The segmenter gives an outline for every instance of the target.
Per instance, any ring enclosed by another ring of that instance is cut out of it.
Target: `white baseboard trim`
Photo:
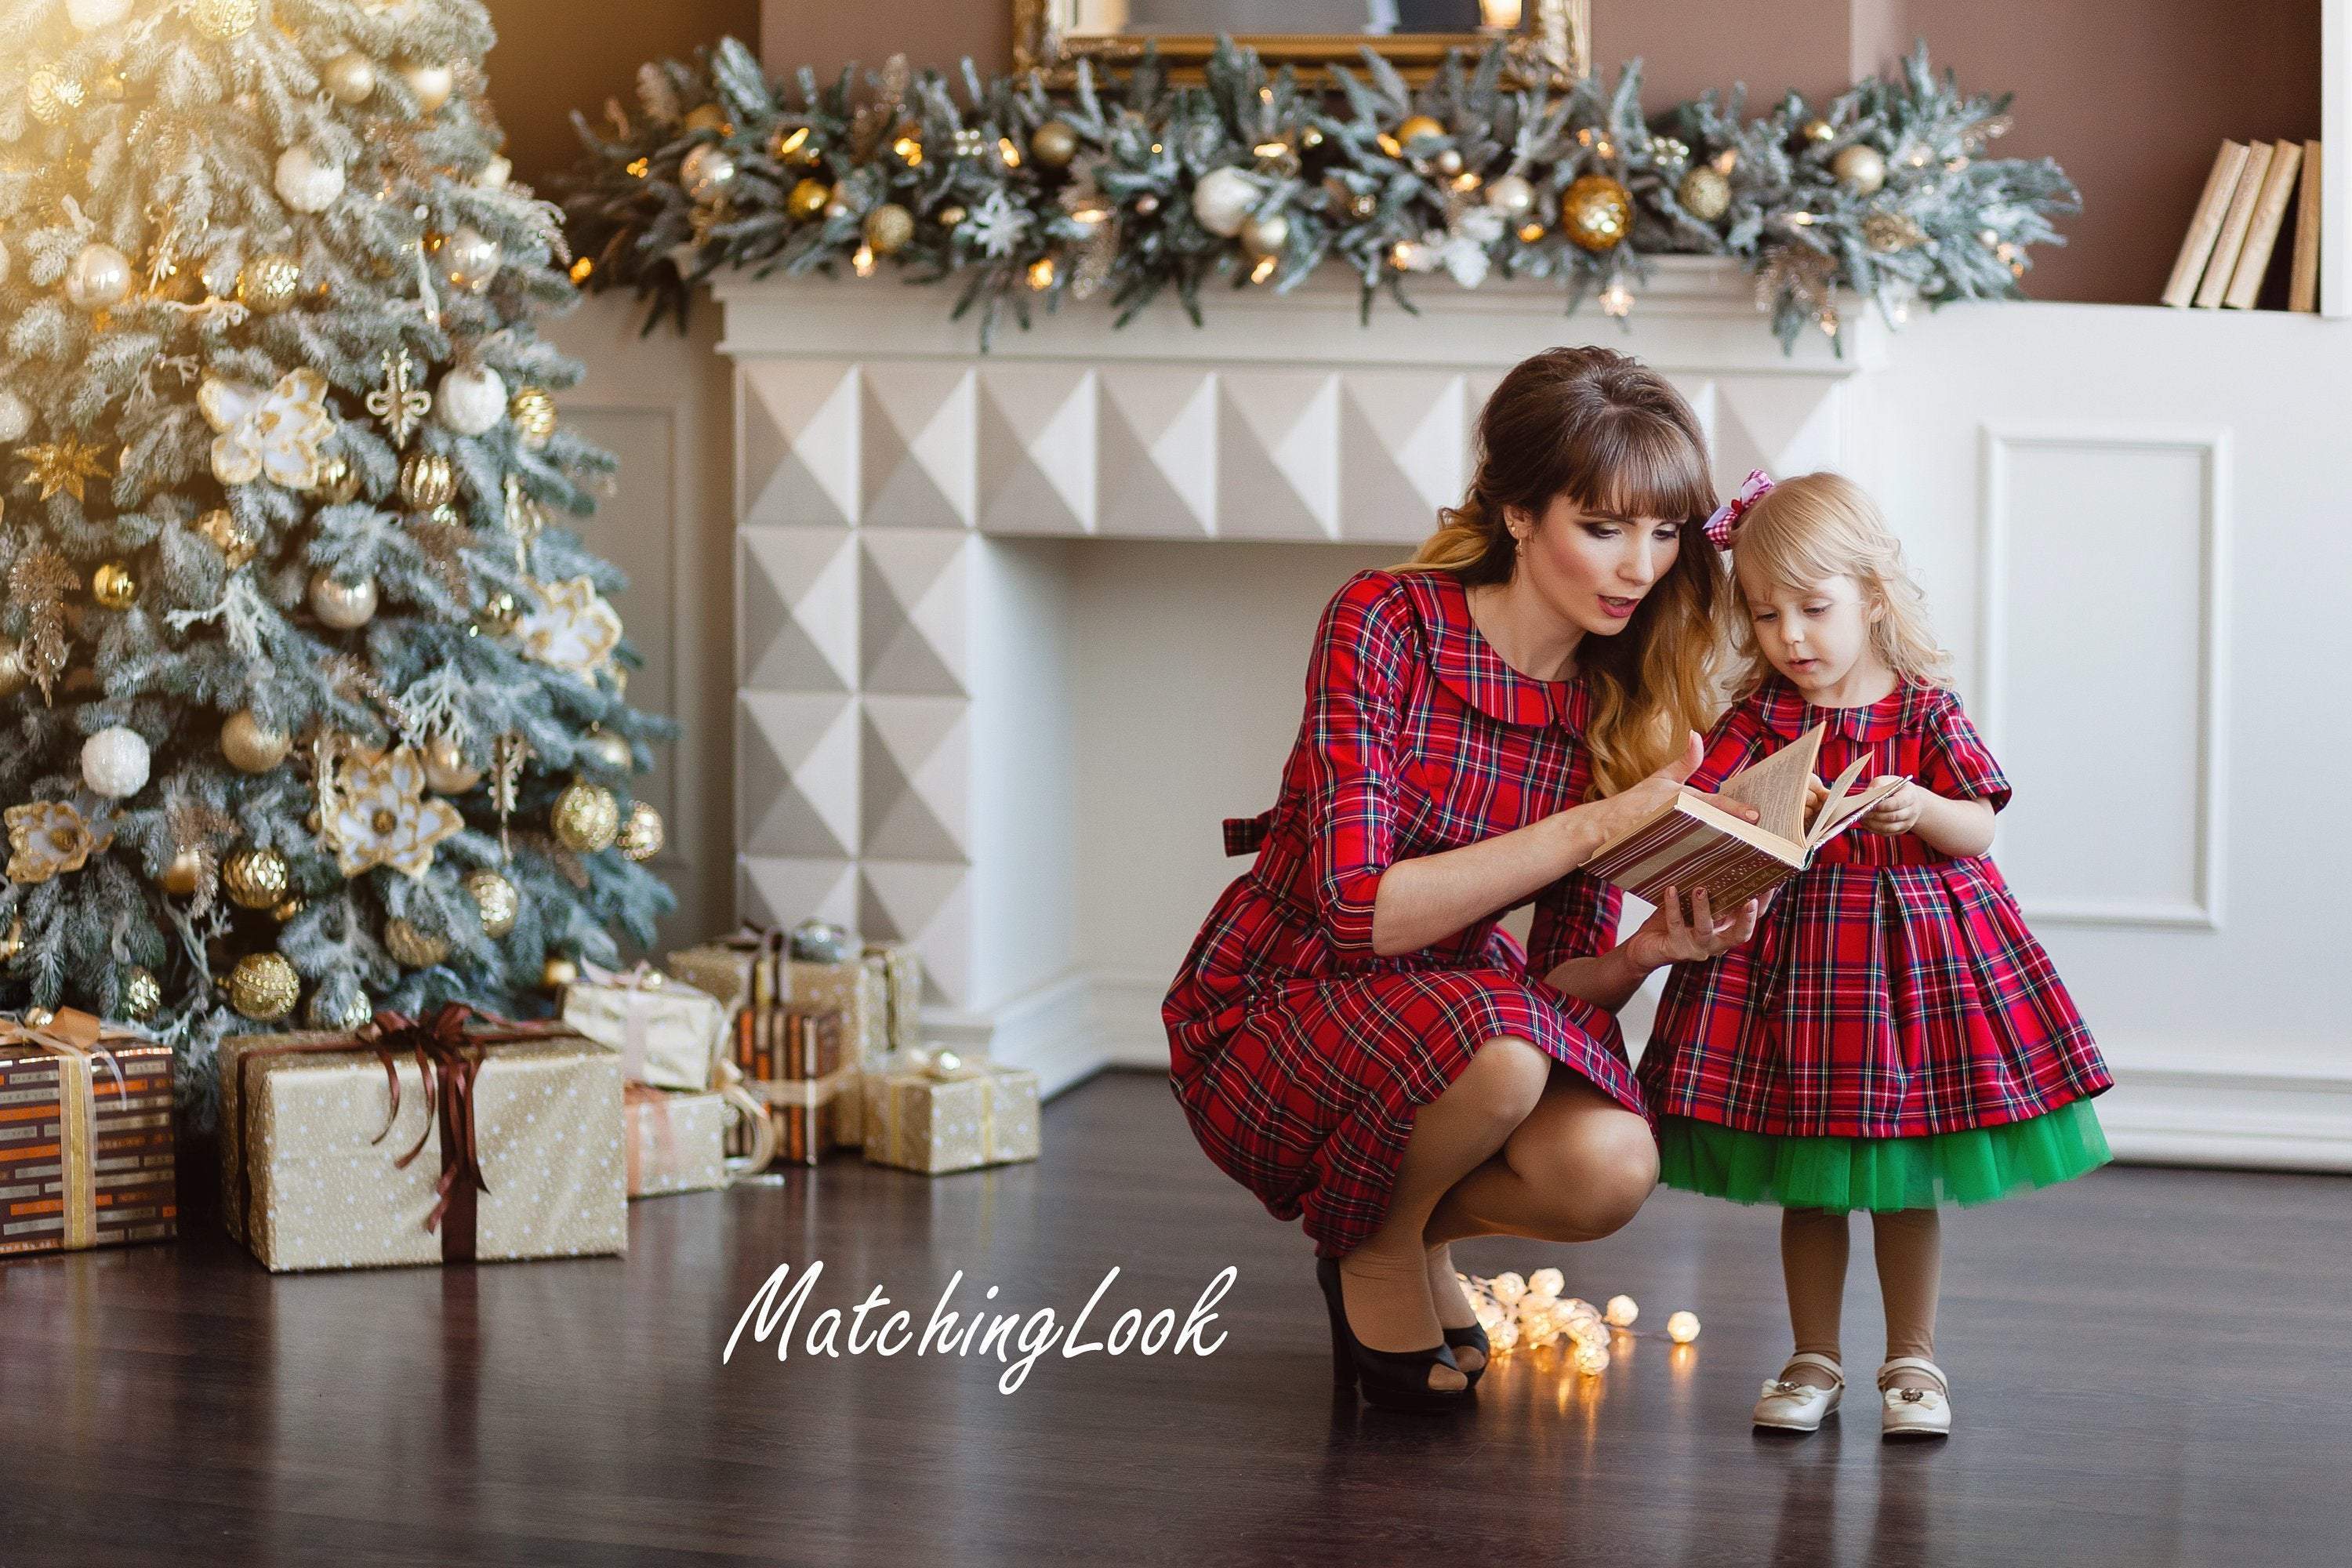
[[[2352,1062],[2341,1073],[2316,1068],[2278,1072],[2183,1064],[2177,1049],[2136,1051],[2127,1040],[2107,1048],[2118,1083],[2097,1101],[2099,1117],[2118,1160],[2128,1163],[2352,1173]],[[931,1009],[925,1016],[929,1038],[1035,1070],[1043,1097],[1051,1097],[1108,1068],[1167,1070],[1170,1050],[1159,1011],[1168,984],[1161,976],[1078,971],[981,1016]],[[1629,1040],[1645,1037],[1655,999],[1644,992],[1630,1002],[1622,1016]]]

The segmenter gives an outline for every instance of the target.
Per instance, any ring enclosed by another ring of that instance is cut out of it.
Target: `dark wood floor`
[[[1450,1559],[1476,1563],[2003,1564],[2342,1563],[2352,1556],[2352,1182],[2333,1178],[2120,1169],[1952,1221],[1941,1358],[1957,1380],[1962,1433],[1944,1447],[1882,1447],[1868,1405],[1812,1439],[1759,1438],[1744,1415],[1784,1346],[1771,1215],[1663,1193],[1624,1234],[1580,1250],[1492,1240],[1462,1250],[1479,1271],[1559,1264],[1579,1294],[1633,1293],[1651,1324],[1688,1305],[1706,1324],[1687,1352],[1646,1340],[1596,1383],[1518,1357],[1500,1362],[1467,1418],[1432,1422],[1335,1406],[1307,1249],[1198,1154],[1161,1079],[1114,1075],[1049,1106],[1040,1163],[932,1180],[841,1161],[784,1184],[635,1205],[628,1258],[271,1278],[207,1227],[179,1244],[0,1267],[0,1390],[11,1431],[0,1465],[0,1563],[407,1563],[1223,1564]],[[880,1286],[920,1323],[957,1268],[968,1273],[956,1305],[1075,1312],[1111,1265],[1121,1269],[1092,1326],[1129,1306],[1186,1308],[1225,1264],[1240,1269],[1217,1325],[1231,1337],[1209,1358],[1045,1358],[1008,1398],[994,1359],[775,1358],[772,1345],[719,1353],[746,1300],[778,1262],[826,1264],[801,1325]],[[1878,1321],[1862,1243],[1849,1307],[1848,1357],[1873,1364]]]

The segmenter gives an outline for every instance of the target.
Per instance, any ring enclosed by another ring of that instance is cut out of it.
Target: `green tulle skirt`
[[[1665,1185],[1742,1203],[1840,1211],[1929,1208],[1943,1203],[1975,1205],[2071,1180],[2109,1161],[2110,1151],[2090,1100],[2081,1099],[2032,1120],[1947,1133],[1879,1139],[1778,1135],[1744,1131],[1680,1116],[1664,1116],[1661,1125],[1661,1180]]]

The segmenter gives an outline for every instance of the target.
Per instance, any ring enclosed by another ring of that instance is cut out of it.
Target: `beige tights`
[[[1886,1355],[1932,1359],[1940,1273],[1940,1223],[1934,1208],[1873,1213],[1874,1249],[1886,1325]],[[1784,1278],[1796,1349],[1839,1360],[1842,1300],[1849,1252],[1848,1215],[1839,1212],[1790,1208],[1783,1213],[1781,1247]],[[1832,1380],[1816,1368],[1801,1367],[1789,1373],[1791,1381],[1827,1387]],[[1896,1387],[1934,1387],[1933,1379],[1906,1370],[1890,1380]]]

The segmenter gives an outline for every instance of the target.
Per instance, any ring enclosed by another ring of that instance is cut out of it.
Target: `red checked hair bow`
[[[1717,509],[1705,522],[1704,531],[1707,538],[1719,548],[1729,548],[1739,521],[1754,503],[1773,488],[1775,482],[1760,468],[1749,472],[1733,497]]]

